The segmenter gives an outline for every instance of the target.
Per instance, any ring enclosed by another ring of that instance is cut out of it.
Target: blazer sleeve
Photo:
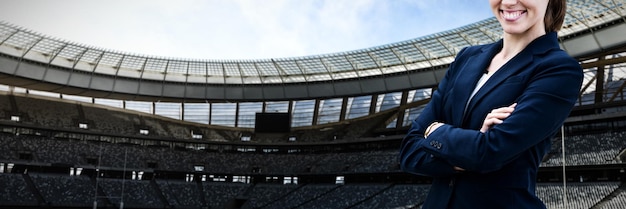
[[[428,176],[449,176],[456,173],[452,164],[438,156],[436,156],[426,150],[421,142],[425,141],[423,135],[427,126],[436,121],[443,121],[444,119],[442,112],[444,96],[444,92],[448,91],[448,84],[453,77],[454,72],[458,65],[468,48],[463,48],[458,54],[456,59],[450,66],[444,77],[440,82],[437,89],[432,94],[431,99],[418,118],[412,121],[412,125],[407,134],[402,141],[399,156],[401,170],[410,173]]]
[[[441,126],[430,134],[428,138],[413,146],[418,147],[431,154],[436,158],[445,159],[449,164],[461,167],[469,171],[484,173],[498,170],[516,158],[519,154],[546,139],[552,137],[562,124],[569,114],[578,96],[583,76],[581,68],[577,61],[563,53],[552,57],[537,65],[536,69],[522,93],[517,100],[517,105],[513,113],[500,124],[496,125],[485,133],[475,130],[463,129],[447,125]]]

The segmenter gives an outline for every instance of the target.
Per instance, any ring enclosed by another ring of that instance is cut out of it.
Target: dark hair
[[[545,18],[544,16],[545,30],[547,32],[558,32],[561,28],[563,24],[565,18],[566,10],[566,0],[549,0],[546,11]]]

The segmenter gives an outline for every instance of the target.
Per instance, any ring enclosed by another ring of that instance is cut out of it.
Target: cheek
[[[536,6],[537,13],[539,13],[543,18],[547,12],[549,1],[543,0],[537,2],[537,8]]]

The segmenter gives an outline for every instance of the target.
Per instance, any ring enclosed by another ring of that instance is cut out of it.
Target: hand
[[[455,166],[452,168],[456,171],[460,172],[465,171],[465,169]]]
[[[518,103],[513,103],[513,104],[507,107],[503,107],[492,110],[486,117],[480,130],[480,132],[484,133],[490,128],[495,125],[500,124],[502,123],[504,119],[508,117],[514,110],[517,104]]]
[[[435,130],[443,125],[444,125],[444,123],[438,122],[434,122],[429,125],[429,126],[426,130],[424,134],[424,138],[427,138],[429,134],[435,131],[433,130]]]

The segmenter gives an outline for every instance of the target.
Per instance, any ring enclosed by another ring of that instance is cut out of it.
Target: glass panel
[[[369,109],[371,105],[371,95],[367,95],[369,96],[363,96],[351,98],[349,99],[348,106],[347,119],[351,119],[355,118],[362,117],[369,115]]]
[[[317,123],[319,124],[323,124],[335,122],[338,122],[341,111],[343,99],[339,98],[335,98],[337,99],[329,99],[320,101],[320,106],[318,119]]]
[[[288,112],[289,104],[289,102],[287,101],[281,101],[277,102],[266,102],[266,107],[265,112],[271,113],[274,112],[280,112],[284,113]]]
[[[386,128],[391,129],[395,128],[397,121],[398,118],[396,118],[398,117],[394,118],[391,122],[386,125]]]
[[[187,121],[199,123],[204,124],[209,124],[209,116],[210,104],[206,103],[186,103],[184,106],[184,120]]]
[[[202,76],[206,75],[206,64],[201,62],[190,62],[189,64],[188,73],[189,75],[196,76]]]
[[[211,107],[211,116],[210,120],[212,125],[218,125],[234,127],[235,126],[236,104],[237,103],[213,103]]]
[[[155,114],[158,115],[175,119],[181,119],[181,103],[175,103],[157,102],[159,103],[155,103]]]
[[[119,108],[123,108],[123,105],[122,100],[106,99],[95,98],[94,101],[95,104],[97,104],[109,106]]]
[[[431,97],[432,89],[428,88],[426,89],[419,89],[410,91],[407,98],[408,102],[409,103],[422,100],[427,99]]]
[[[79,96],[71,95],[67,95],[63,94],[62,97],[65,99],[76,101],[87,103],[92,103],[92,98],[90,97]]]
[[[237,122],[238,127],[253,128],[255,127],[255,121],[256,113],[258,112],[262,112],[262,104],[261,102],[257,102],[255,103],[240,103],[239,106],[238,124]]]
[[[14,87],[13,90],[14,93],[26,93],[27,90],[24,88],[18,87]]]
[[[0,84],[0,91],[9,91],[10,89],[10,87],[9,86]]]
[[[42,96],[56,98],[60,98],[60,94],[58,93],[54,93],[42,91],[32,90],[28,90],[29,95],[30,94]]]
[[[145,70],[148,71],[165,72],[168,62],[167,60],[159,59],[148,59],[145,66]]]
[[[294,104],[293,112],[292,117],[292,127],[297,127],[308,126],[312,125],[312,121],[315,107],[315,100],[305,100],[301,101],[295,101]]]
[[[380,100],[379,102],[380,106],[376,108],[380,111],[382,111],[394,108],[399,106],[400,104],[402,92],[396,92],[394,93],[388,93],[383,95],[379,95],[379,101],[381,96],[383,97],[381,102]]]
[[[152,103],[150,102],[131,101],[130,101],[126,101],[126,109],[131,110],[152,114]]]
[[[405,110],[404,117],[403,126],[410,126],[412,121],[418,117],[426,106],[427,105],[421,105],[421,106],[414,108],[412,108]],[[395,123],[391,123],[394,124],[395,126]]]

